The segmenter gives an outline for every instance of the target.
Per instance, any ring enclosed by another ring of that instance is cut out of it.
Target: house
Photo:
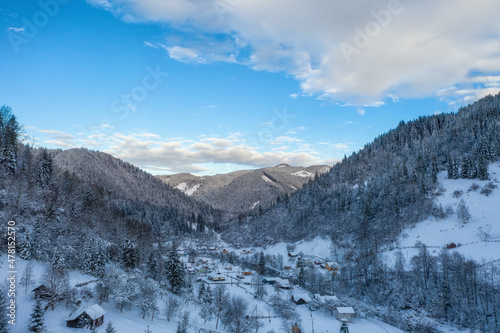
[[[228,254],[230,252],[226,249],[223,249],[222,253],[224,254]]]
[[[284,289],[291,289],[291,284],[290,286],[289,280],[280,278],[276,278],[276,284],[279,288]]]
[[[336,272],[339,270],[339,266],[338,263],[334,262],[327,262],[324,266],[325,269],[329,271]]]
[[[74,312],[66,321],[66,326],[74,328],[87,328],[92,329],[99,326],[103,324],[105,311],[97,304],[89,307],[84,310],[80,309]]]
[[[297,305],[307,304],[308,303],[312,301],[312,300],[308,294],[304,293],[302,294],[293,294],[291,298],[292,301]]]
[[[243,271],[242,274],[244,276],[251,276],[252,275],[252,271]]]
[[[294,258],[298,256],[298,254],[293,252],[289,252],[288,255],[289,257],[293,257]]]
[[[262,281],[262,283],[273,285],[277,283],[277,278],[263,278]]]
[[[353,308],[351,307],[337,307],[335,312],[337,320],[342,321],[350,322],[350,323],[354,322],[355,314],[355,312]]]
[[[213,272],[209,274],[208,275],[208,279],[215,282],[220,281],[225,281],[225,277],[219,272]]]
[[[232,266],[228,266],[224,267],[224,269],[228,270],[232,270]]]
[[[290,270],[291,268],[291,266],[284,266],[284,270]]]
[[[40,299],[49,300],[51,299],[51,295],[50,290],[49,288],[42,284],[31,291],[34,293],[34,298],[35,300]]]

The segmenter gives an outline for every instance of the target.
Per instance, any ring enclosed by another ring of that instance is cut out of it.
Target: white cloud
[[[197,51],[193,49],[183,47],[179,46],[175,46],[171,47],[166,48],[170,58],[183,62],[192,63],[204,63],[207,61],[202,57],[201,57]]]
[[[316,152],[313,145],[303,142],[296,138],[285,136],[276,138],[272,147],[264,151],[253,145],[248,144],[244,134],[239,132],[231,133],[224,137],[218,137],[202,135],[195,140],[179,137],[163,139],[159,135],[141,130],[133,133],[97,133],[91,134],[79,133],[74,135],[52,130],[45,130],[27,126],[26,128],[40,133],[39,145],[54,148],[98,147],[99,149],[152,172],[174,173],[185,172],[208,173],[211,169],[206,168],[207,164],[222,166],[231,165],[231,172],[236,166],[243,167],[260,167],[276,165],[282,163],[307,166],[314,164],[323,164],[327,161]],[[290,148],[289,143],[298,145]],[[331,164],[330,158],[327,164]]]
[[[251,66],[254,70],[282,71],[296,78],[301,84],[303,93],[312,93],[357,105],[363,105],[398,96],[398,98],[433,96],[436,91],[445,87],[462,84],[470,78],[472,73],[482,73],[487,77],[500,70],[500,21],[498,17],[500,2],[493,0],[443,0],[399,1],[400,5],[390,9],[388,1],[356,0],[351,1],[297,0],[260,0],[244,1],[222,0],[213,1],[199,0],[103,0],[103,6],[113,6],[117,14],[130,22],[143,21],[166,22],[185,31],[197,31],[202,34],[222,34],[232,41],[228,43],[233,62],[238,58],[238,50],[246,49],[251,54],[238,62]],[[207,49],[218,46],[213,39],[195,46],[189,45],[189,40],[169,45],[171,58],[198,63],[206,58]],[[347,59],[340,47],[347,44],[358,50]],[[230,59],[227,49],[219,54],[221,59]],[[383,14],[392,13],[384,19]]]
[[[25,29],[21,27],[21,28],[12,27],[8,27],[7,30],[11,32],[24,32],[25,30]]]

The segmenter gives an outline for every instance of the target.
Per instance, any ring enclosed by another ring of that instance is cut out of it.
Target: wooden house
[[[354,322],[355,314],[355,312],[353,308],[351,307],[337,307],[335,311],[336,316],[337,320],[342,321],[344,321],[352,323]]]
[[[103,324],[105,311],[97,304],[94,305],[83,310],[81,309],[76,310],[66,321],[66,326],[73,328],[83,328],[92,329],[99,326]]]
[[[293,294],[291,298],[291,299],[296,305],[300,305],[310,303],[312,300],[308,294],[302,293],[304,294]]]
[[[291,266],[284,266],[284,270],[290,270],[291,268]]]
[[[298,256],[298,254],[293,252],[289,252],[288,255],[288,256],[293,258]]]
[[[50,290],[49,288],[42,284],[31,291],[34,293],[34,296],[33,296],[35,300],[40,299],[48,300],[51,299],[51,295]]]
[[[252,275],[252,271],[243,271],[242,274],[244,276],[251,276]]]
[[[226,249],[223,249],[222,253],[224,254],[228,254],[230,252]]]

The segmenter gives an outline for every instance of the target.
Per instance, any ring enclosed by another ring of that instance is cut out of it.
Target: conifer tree
[[[31,241],[30,237],[27,235],[20,241],[19,248],[19,257],[24,260],[30,260],[32,257],[32,250]]]
[[[117,333],[117,332],[113,325],[111,321],[109,321],[106,327],[105,332],[106,333]]]
[[[155,280],[158,278],[158,263],[156,259],[155,254],[152,252],[149,257],[148,260],[147,267],[147,271],[148,277],[149,277]]]
[[[28,329],[33,332],[41,332],[43,331],[45,327],[44,318],[44,313],[41,302],[38,300],[34,306],[31,315],[30,323],[29,324]]]
[[[130,240],[126,240],[122,250],[122,260],[126,268],[135,268],[139,261],[139,253],[136,244]]]
[[[177,244],[174,242],[171,249],[168,253],[167,259],[165,265],[165,276],[171,288],[172,292],[176,293],[180,292],[181,288],[185,286],[185,271],[183,265],[179,259],[178,255],[178,251]]]

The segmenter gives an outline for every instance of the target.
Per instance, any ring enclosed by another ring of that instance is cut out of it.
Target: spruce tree
[[[167,259],[165,265],[165,276],[170,285],[172,292],[178,293],[185,284],[185,271],[183,265],[179,259],[178,255],[178,251],[177,244],[174,242],[168,254]]]
[[[136,244],[130,240],[126,240],[122,250],[122,260],[126,268],[135,268],[139,261],[139,253]]]
[[[31,315],[30,323],[29,324],[28,329],[33,332],[41,332],[43,331],[45,327],[44,320],[44,312],[40,300],[38,300],[34,306]]]
[[[148,277],[149,277],[155,280],[158,278],[158,263],[157,261],[154,253],[151,253],[148,259],[147,267],[147,271]]]
[[[109,321],[106,327],[105,332],[106,333],[117,333],[117,332],[113,325],[111,321]]]
[[[30,260],[32,257],[32,251],[31,240],[30,238],[27,234],[25,237],[21,239],[19,246],[19,257],[24,260]]]

